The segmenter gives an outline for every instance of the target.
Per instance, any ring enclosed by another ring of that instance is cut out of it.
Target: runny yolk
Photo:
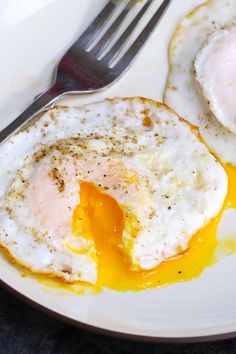
[[[80,182],[80,203],[74,211],[72,229],[74,234],[78,233],[87,239],[93,239],[95,240],[98,257],[99,267],[103,272],[103,266],[108,266],[110,261],[110,254],[114,252],[120,253],[121,241],[121,237],[124,226],[124,219],[123,212],[116,200],[102,191],[94,184],[90,182],[84,182]]]
[[[124,214],[122,208],[115,199],[104,192],[94,184],[89,182],[80,182],[80,204],[75,208],[73,219],[73,230],[83,234],[83,236],[89,239],[94,239],[97,251],[98,267],[98,280],[97,285],[123,291],[130,290],[140,290],[192,279],[200,275],[205,268],[214,262],[214,253],[217,246],[216,232],[218,224],[225,209],[229,208],[236,207],[236,190],[235,186],[236,176],[236,168],[229,165],[224,165],[225,169],[228,175],[229,181],[229,187],[227,196],[221,211],[218,216],[214,218],[204,227],[194,235],[187,250],[181,254],[163,263],[150,271],[135,271],[131,269],[131,264],[123,252],[121,238],[124,226]]]

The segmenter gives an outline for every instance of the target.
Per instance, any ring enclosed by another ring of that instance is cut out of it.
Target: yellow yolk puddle
[[[236,208],[236,167],[229,164],[223,166],[228,176],[228,191],[227,195],[223,209],[232,208]]]
[[[228,194],[223,209],[223,211],[227,209],[228,208],[236,208],[236,167],[228,164],[223,166],[225,167],[224,168],[227,173],[229,180],[228,190]],[[217,245],[216,249],[214,253],[213,262],[211,263],[215,263],[221,260],[221,259],[234,253],[236,253],[236,229],[235,231],[235,235],[232,235],[232,238],[225,239],[217,241]]]
[[[95,240],[96,247],[98,254],[98,280],[97,285],[123,291],[130,290],[140,290],[192,279],[200,275],[205,268],[214,263],[214,254],[217,247],[216,233],[218,224],[225,209],[229,208],[236,207],[236,189],[233,187],[236,180],[236,168],[229,165],[224,166],[229,178],[229,187],[227,197],[220,213],[196,234],[193,237],[187,250],[182,254],[163,263],[150,271],[135,271],[131,270],[131,265],[128,259],[126,258],[122,249],[121,237],[124,226],[124,214],[121,207],[112,197],[105,193],[90,182],[80,182],[80,205],[75,209],[74,214],[73,228],[74,232],[78,230],[83,233],[84,237]],[[228,240],[228,248],[231,243],[235,249],[235,243]]]

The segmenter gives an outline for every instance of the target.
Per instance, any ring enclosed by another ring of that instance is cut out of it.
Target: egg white
[[[169,105],[190,122],[199,127],[200,133],[206,143],[220,158],[224,162],[236,165],[236,135],[223,126],[216,118],[212,112],[197,84],[195,75],[194,62],[199,52],[206,44],[209,37],[216,32],[230,28],[236,25],[236,2],[233,0],[210,0],[196,8],[179,23],[173,36],[169,48],[169,71],[164,98],[165,103]]]
[[[122,236],[122,251],[129,257],[131,265],[136,269],[151,269],[167,259],[178,254],[187,248],[193,235],[220,211],[227,192],[227,174],[215,158],[193,132],[191,127],[166,106],[147,99],[137,98],[107,100],[77,108],[57,107],[47,111],[37,122],[12,137],[0,147],[0,157],[2,164],[0,175],[1,182],[0,189],[1,204],[0,221],[0,244],[18,262],[34,272],[45,273],[61,277],[68,281],[82,280],[92,283],[96,282],[98,269],[95,242],[79,236],[79,242],[85,243],[86,252],[80,253],[67,246],[68,242],[77,240],[70,227],[73,210],[79,203],[80,180],[92,182],[116,199],[123,211],[126,219]],[[51,172],[55,167],[65,183],[61,190],[57,182],[52,179]],[[138,225],[130,223],[129,214],[134,215]],[[134,226],[137,230],[134,238],[133,232]],[[67,211],[69,216],[62,220]]]

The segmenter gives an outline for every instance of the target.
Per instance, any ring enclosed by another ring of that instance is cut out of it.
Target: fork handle
[[[7,138],[20,129],[24,124],[25,123],[31,119],[38,113],[43,110],[51,106],[58,97],[63,93],[57,85],[55,84],[56,85],[52,86],[49,90],[42,94],[38,96],[34,102],[21,114],[12,122],[1,131],[0,132],[0,143],[1,143]]]

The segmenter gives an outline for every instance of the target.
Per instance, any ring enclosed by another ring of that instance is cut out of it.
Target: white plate
[[[135,292],[122,293],[106,290],[96,295],[80,296],[73,293],[61,293],[53,289],[47,288],[29,277],[22,278],[19,271],[1,255],[0,260],[0,275],[2,283],[46,311],[58,316],[76,325],[84,325],[97,330],[113,331],[120,335],[135,335],[139,339],[175,341],[202,340],[211,339],[219,335],[225,337],[235,335],[236,327],[236,256],[227,257],[219,263],[205,270],[201,277],[192,281],[180,283],[158,289]],[[0,66],[0,128],[2,128],[26,107],[33,100],[34,96],[48,87],[53,67],[66,48],[73,42],[103,5],[105,0],[70,1],[64,0],[0,0],[0,41],[1,45]],[[63,103],[74,105],[114,96],[134,96],[139,95],[161,100],[168,68],[167,59],[167,47],[171,34],[180,18],[195,6],[203,2],[203,0],[180,1],[174,0],[167,14],[132,67],[120,81],[106,91],[93,95],[68,97],[63,99]]]

